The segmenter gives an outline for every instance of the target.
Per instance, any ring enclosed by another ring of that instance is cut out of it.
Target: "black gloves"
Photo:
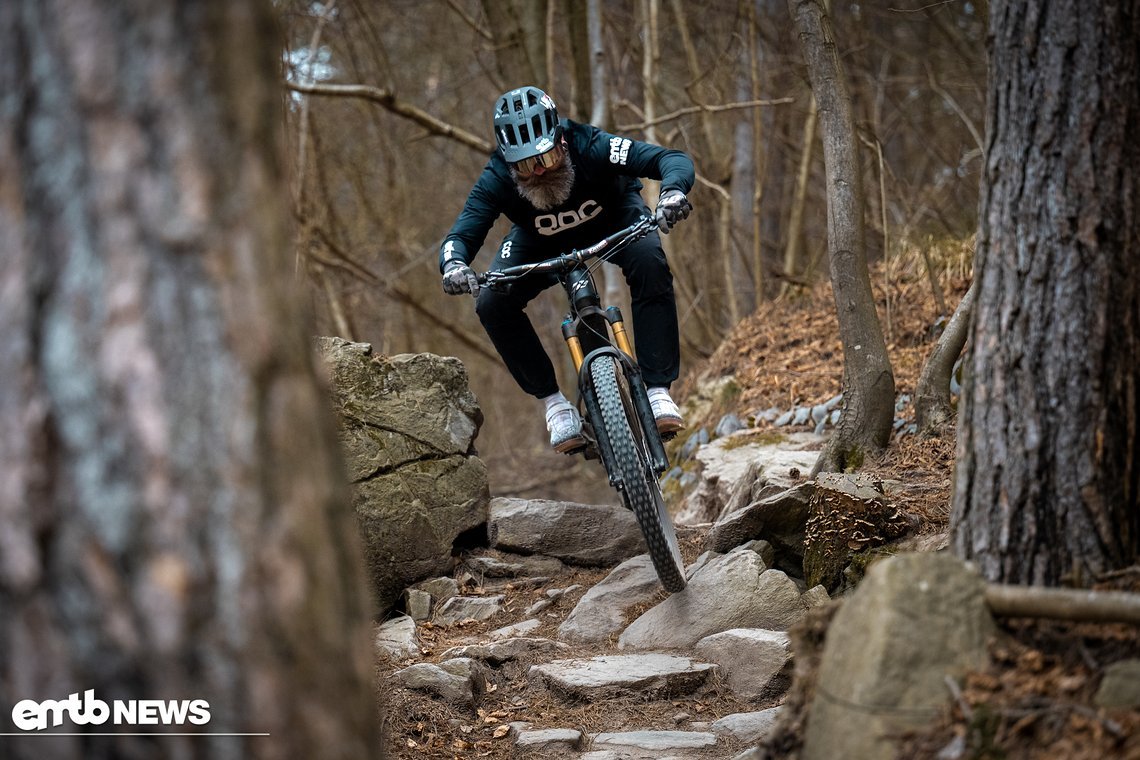
[[[466,293],[478,295],[480,286],[475,272],[468,266],[460,261],[450,261],[445,267],[442,280],[442,285],[445,292],[451,295],[460,295]]]
[[[676,223],[688,217],[692,206],[684,193],[676,189],[662,192],[654,213],[658,226],[659,231],[667,235]]]

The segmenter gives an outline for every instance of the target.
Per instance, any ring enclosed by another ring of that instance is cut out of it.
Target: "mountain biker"
[[[495,101],[493,121],[497,146],[440,249],[439,264],[445,292],[453,295],[471,293],[477,296],[476,311],[489,337],[520,388],[544,402],[551,445],[557,452],[570,453],[586,444],[577,408],[559,390],[554,369],[524,310],[527,303],[558,280],[552,275],[534,274],[512,285],[509,293],[481,289],[470,265],[500,213],[513,223],[491,266],[492,270],[538,261],[594,242],[650,213],[641,195],[640,176],[662,181],[655,213],[660,231],[666,233],[692,209],[686,196],[696,177],[691,159],[683,152],[607,133],[594,126],[559,118],[555,102],[540,89],[529,85],[506,92]],[[638,359],[658,428],[664,434],[683,428],[681,413],[667,391],[680,372],[679,332],[672,278],[657,232],[652,232],[611,259],[621,268],[631,291],[633,325]]]

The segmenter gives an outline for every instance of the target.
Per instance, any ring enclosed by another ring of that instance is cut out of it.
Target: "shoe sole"
[[[656,417],[656,424],[659,434],[675,434],[685,427],[682,418],[671,416]]]

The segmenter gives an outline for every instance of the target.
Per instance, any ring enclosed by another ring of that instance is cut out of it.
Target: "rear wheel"
[[[676,592],[683,590],[686,584],[683,564],[674,529],[667,513],[656,475],[652,468],[648,447],[634,411],[625,377],[612,356],[600,356],[591,363],[590,371],[604,427],[622,483],[621,494],[626,506],[633,512],[641,528],[653,563],[660,580],[667,591]]]

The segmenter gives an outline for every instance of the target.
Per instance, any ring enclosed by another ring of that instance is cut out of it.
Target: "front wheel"
[[[590,373],[602,419],[594,422],[603,424],[613,455],[614,465],[622,482],[621,493],[625,506],[633,512],[642,530],[651,559],[664,588],[670,592],[679,592],[686,587],[684,568],[674,529],[667,513],[656,474],[653,470],[647,444],[632,405],[625,376],[612,356],[599,356],[590,364]]]

